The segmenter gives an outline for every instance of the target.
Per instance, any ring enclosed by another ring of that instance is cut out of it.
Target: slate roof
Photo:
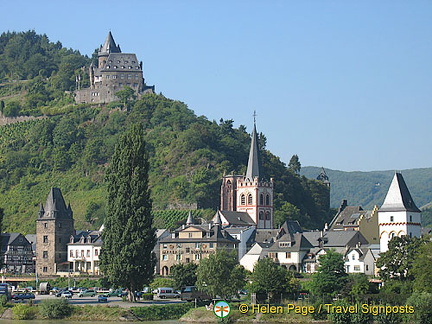
[[[330,223],[330,230],[342,230],[346,227],[353,227],[358,226],[358,220],[360,216],[366,213],[361,206],[345,206],[341,211],[340,208],[338,212]]]
[[[67,244],[85,244],[102,245],[102,241],[101,232],[99,231],[77,231],[77,234],[72,236],[71,241]]]
[[[285,240],[284,237],[287,238],[291,237],[287,235],[286,236],[282,236],[281,238],[274,242],[268,250],[270,252],[278,252],[282,251],[291,252],[297,252],[302,251],[309,250],[314,247],[313,246],[302,233],[295,233],[297,234],[293,234],[292,240]],[[286,242],[290,242],[292,246],[286,247],[288,246],[280,246],[279,242],[280,243],[284,243]]]
[[[251,144],[249,156],[247,169],[246,176],[247,179],[252,180],[256,177],[260,177],[259,155],[258,144],[258,140],[256,130],[256,126],[254,122],[254,126],[252,134]]]
[[[347,246],[355,247],[358,242],[362,245],[368,245],[369,243],[365,237],[358,231],[349,230],[351,231],[327,231],[321,234],[321,231],[309,232],[304,232],[303,234],[314,247],[319,247],[322,241],[322,247],[327,248],[336,248],[338,247],[343,248]]]
[[[117,46],[111,33],[112,32],[109,32],[106,39],[104,43],[101,47],[99,51],[99,54],[120,53],[121,53],[121,51],[120,46]]]
[[[176,237],[172,237],[172,235],[167,236],[159,240],[161,243],[182,242],[221,242],[238,243],[241,242],[231,236],[227,231],[222,229],[220,225],[214,224],[209,228],[208,224],[203,225],[189,225],[183,226],[175,230],[173,233]],[[179,238],[179,233],[191,227],[198,229],[203,233],[202,237],[196,238]]]
[[[101,67],[101,72],[138,72],[142,72],[141,66],[137,58],[136,54],[128,53],[111,53],[108,57],[105,66]]]
[[[391,183],[383,204],[379,210],[380,211],[400,211],[421,212],[414,202],[409,191],[407,186],[401,173],[395,173],[395,174]]]
[[[217,212],[214,218],[215,219],[219,216],[220,218],[221,214],[227,221],[231,226],[253,226],[257,225],[255,223],[247,212],[229,211],[217,211]]]
[[[40,217],[52,218],[52,212],[54,212],[54,218],[59,217],[72,218],[72,211],[70,205],[66,206],[66,204],[60,189],[58,188],[51,188],[51,189],[44,207],[41,204],[39,214]]]

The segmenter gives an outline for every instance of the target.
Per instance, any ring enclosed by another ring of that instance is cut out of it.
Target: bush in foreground
[[[39,310],[40,308],[40,313],[44,318],[53,319],[58,319],[63,318],[69,316],[72,312],[72,307],[68,302],[66,299],[62,298],[60,299],[48,299],[44,300],[40,303]]]
[[[179,318],[188,312],[188,310],[194,307],[194,303],[182,303],[180,304],[172,304],[159,306],[133,307],[132,306],[131,310],[136,316],[143,320],[170,320]]]

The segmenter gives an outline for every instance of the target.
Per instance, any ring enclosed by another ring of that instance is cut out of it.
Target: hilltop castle
[[[154,93],[155,86],[147,86],[144,82],[142,61],[138,61],[136,54],[128,53],[122,53],[119,45],[116,44],[110,31],[104,43],[100,48],[98,52],[98,62],[96,67],[93,63],[89,66],[90,88],[80,89],[80,77],[77,77],[77,90],[75,92],[75,101],[78,103],[107,103],[118,100],[115,93],[127,86],[133,89],[138,97],[145,93]]]

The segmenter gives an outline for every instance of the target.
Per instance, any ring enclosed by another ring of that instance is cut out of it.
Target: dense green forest
[[[103,106],[75,105],[68,91],[74,90],[75,77],[90,60],[77,52],[63,48],[60,43],[50,43],[47,37],[38,35],[33,31],[22,33],[3,33],[0,38],[0,99],[2,112],[6,115],[31,115],[43,117],[36,120],[0,126],[0,204],[5,210],[4,231],[35,232],[35,217],[40,203],[44,203],[51,186],[61,187],[66,199],[71,204],[78,229],[95,228],[102,224],[104,216],[106,191],[104,176],[118,138],[133,122],[142,121],[145,126],[151,167],[150,182],[157,227],[172,227],[177,225],[183,215],[174,210],[197,209],[194,213],[203,218],[210,218],[219,206],[219,193],[222,174],[245,174],[250,142],[250,136],[245,126],[233,127],[234,120],[209,121],[205,116],[197,116],[184,103],[166,98],[161,95],[148,95],[137,101],[126,111],[119,102]],[[266,136],[261,133],[259,137],[264,178],[274,177],[275,181],[275,225],[281,224],[286,217],[298,219],[305,228],[319,228],[330,219],[328,190],[321,182],[300,176],[297,169],[288,168],[279,159],[266,149]],[[42,100],[32,101],[33,96]]]

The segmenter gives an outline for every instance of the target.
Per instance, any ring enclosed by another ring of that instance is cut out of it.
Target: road
[[[71,299],[68,299],[69,303],[73,305],[83,306],[86,305],[104,305],[124,307],[124,308],[137,307],[156,305],[163,305],[177,303],[184,303],[179,299],[160,299],[156,298],[152,301],[143,301],[141,300],[135,303],[127,302],[123,302],[122,298],[118,297],[108,297],[108,303],[98,303],[98,299],[97,296],[93,297],[78,297],[76,293]],[[40,303],[42,300],[49,299],[58,299],[61,297],[56,297],[53,295],[36,295],[36,299],[32,301],[36,304]],[[23,303],[20,301],[14,301],[14,303]],[[29,301],[24,301],[25,304]]]

